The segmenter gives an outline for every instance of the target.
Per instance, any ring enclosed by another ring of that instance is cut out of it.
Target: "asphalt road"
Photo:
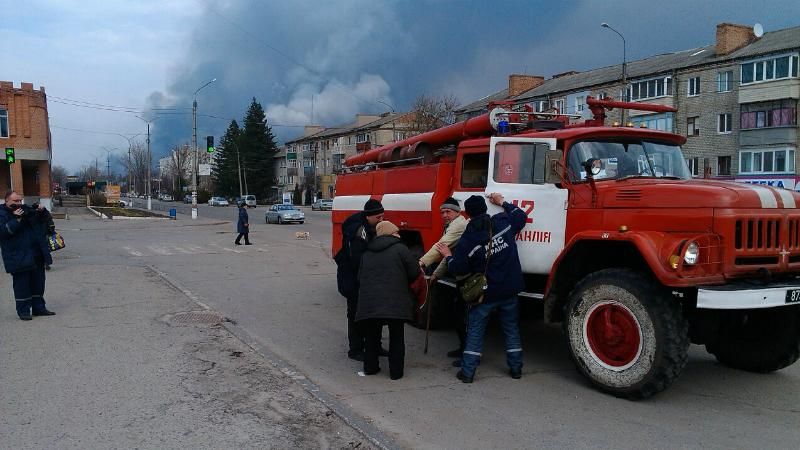
[[[102,261],[128,260],[149,264],[168,274],[202,301],[232,319],[262,345],[296,367],[318,385],[395,439],[400,446],[418,448],[643,448],[796,448],[800,438],[800,363],[774,374],[762,375],[732,370],[721,366],[699,346],[691,346],[688,368],[670,389],[647,401],[621,400],[594,390],[572,367],[560,329],[527,318],[521,324],[526,360],[521,381],[507,377],[499,327],[490,326],[483,360],[473,385],[460,384],[444,353],[456,346],[456,337],[449,331],[432,332],[430,354],[423,354],[424,331],[406,327],[406,376],[400,381],[390,381],[387,374],[368,377],[359,376],[360,364],[346,358],[345,301],[336,291],[335,266],[330,257],[330,212],[307,212],[305,225],[266,225],[260,218],[265,208],[250,209],[253,246],[233,247],[234,223],[184,226],[192,221],[181,213],[177,221],[98,221],[95,240],[112,243],[94,255],[81,256]],[[200,217],[235,220],[236,209],[200,207]],[[296,240],[295,231],[310,231],[311,240]]]

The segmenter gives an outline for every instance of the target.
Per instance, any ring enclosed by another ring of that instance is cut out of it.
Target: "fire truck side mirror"
[[[545,155],[546,172],[545,175],[545,182],[549,184],[561,183],[563,180],[563,165],[560,163],[563,156],[563,151],[559,149],[555,150],[548,150]]]

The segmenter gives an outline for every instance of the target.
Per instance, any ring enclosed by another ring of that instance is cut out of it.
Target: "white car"
[[[161,194],[158,198],[162,201],[173,201],[173,196],[169,194]]]
[[[230,204],[229,203],[226,198],[222,197],[212,197],[208,202],[209,207],[210,206],[227,206]]]

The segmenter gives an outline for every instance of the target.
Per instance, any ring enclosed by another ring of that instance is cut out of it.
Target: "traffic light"
[[[11,147],[7,147],[6,149],[5,147],[6,161],[10,164],[15,163],[15,149]]]
[[[212,136],[207,136],[207,151],[208,153],[212,153],[215,151],[214,144],[214,137]]]

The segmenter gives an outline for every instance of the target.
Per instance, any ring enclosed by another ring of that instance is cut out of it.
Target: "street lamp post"
[[[197,204],[198,174],[199,168],[199,159],[197,143],[197,103],[196,99],[198,92],[218,79],[214,78],[203,85],[195,91],[193,98],[193,102],[192,117],[193,125],[192,144],[194,156],[192,182],[192,219],[197,219],[198,215]]]
[[[147,147],[148,162],[147,169],[147,179],[145,184],[147,193],[147,209],[152,211],[151,193],[152,195],[151,182],[151,173],[152,159],[150,141],[150,124],[151,122],[137,115],[136,117],[146,122],[147,126],[147,141],[146,139]]]
[[[628,102],[627,93],[628,91],[626,75],[626,42],[624,36],[618,31],[612,27],[607,23],[603,22],[600,27],[606,28],[612,31],[618,35],[622,39],[623,45],[623,55],[622,72],[623,94],[623,100]],[[620,109],[622,118],[621,122],[624,127],[625,121],[625,109]]]

